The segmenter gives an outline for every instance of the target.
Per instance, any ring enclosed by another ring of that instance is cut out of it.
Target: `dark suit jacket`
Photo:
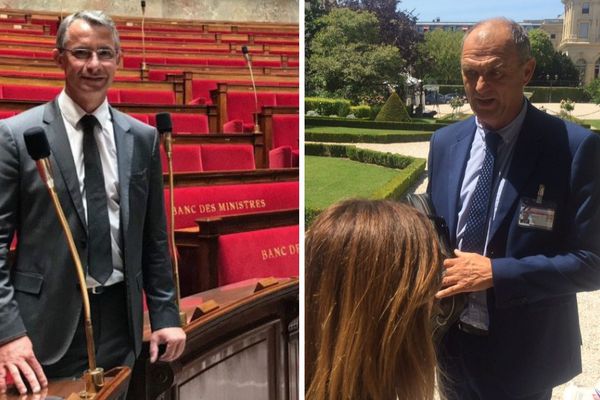
[[[492,227],[488,254],[492,260],[494,287],[488,291],[489,327],[491,348],[488,355],[493,373],[505,386],[509,392],[520,393],[538,392],[566,381],[581,371],[580,347],[581,343],[576,298],[576,292],[600,289],[600,137],[578,126],[545,114],[529,104],[525,120],[518,138],[495,220]],[[437,213],[445,218],[449,226],[452,242],[456,247],[456,231],[460,190],[476,125],[474,117],[436,131],[431,140],[429,160],[429,191]],[[518,227],[520,198],[535,198],[540,184],[546,185],[544,199],[556,203],[554,229],[550,231]]]
[[[30,127],[42,127],[46,132],[50,146],[56,189],[74,237],[81,259],[87,260],[87,237],[84,210],[74,163],[64,125],[55,100],[0,122],[0,344],[25,333],[32,339],[35,353],[41,363],[51,365],[63,356],[73,337],[82,307],[82,302],[74,265],[48,192],[39,175],[34,162],[27,153],[22,133]],[[178,312],[175,305],[171,266],[168,251],[158,133],[155,129],[111,108],[118,160],[122,248],[131,332],[136,354],[141,350],[143,321],[142,316],[142,289],[145,290],[153,330],[179,325]],[[16,230],[18,243],[15,265],[9,270],[6,258],[11,239]]]

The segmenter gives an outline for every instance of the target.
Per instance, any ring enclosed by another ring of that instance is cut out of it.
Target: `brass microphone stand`
[[[84,323],[86,337],[89,369],[84,372],[85,389],[79,393],[79,399],[93,399],[104,385],[104,369],[96,366],[95,348],[90,309],[90,305],[84,271],[81,262],[78,251],[75,245],[71,231],[61,206],[56,192],[50,163],[48,158],[44,158],[39,160],[38,166],[46,184],[59,220],[63,230],[66,236],[69,248],[76,270],[83,301]]]
[[[170,222],[169,232],[170,238],[169,242],[172,258],[173,277],[176,291],[176,302],[179,313],[180,322],[182,327],[187,326],[187,316],[185,312],[181,310],[180,303],[181,296],[180,292],[179,273],[177,251],[175,240],[175,230],[174,226],[175,222],[174,191],[173,164],[172,159],[172,136],[171,132],[165,132],[165,145],[168,164],[169,186],[169,200]]]

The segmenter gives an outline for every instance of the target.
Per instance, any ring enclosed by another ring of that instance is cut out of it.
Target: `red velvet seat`
[[[208,145],[201,145],[202,171],[209,171],[242,170],[251,170],[255,169],[254,149],[252,145],[246,144],[220,144]]]
[[[174,188],[175,210],[175,229],[196,227],[195,219],[228,215],[242,214],[298,208],[299,204],[299,184],[297,180],[290,182],[280,182],[201,186],[187,187],[178,187]],[[169,193],[165,188],[165,204],[169,204]]]
[[[295,92],[279,92],[275,94],[276,98],[276,102],[277,106],[291,106],[298,107],[299,105],[299,93]]]
[[[272,117],[272,149],[269,153],[269,164],[270,168],[279,168],[298,167],[299,163],[298,149],[299,147],[299,114],[274,114]]]
[[[251,84],[251,80],[240,80],[218,79],[220,80],[212,79],[192,79],[192,97],[196,104],[212,104],[212,100],[210,94],[211,90],[216,90],[218,87],[218,83],[239,84]]]
[[[172,159],[174,172],[199,172],[203,171],[201,155],[201,145],[175,145],[171,148],[173,149]],[[160,149],[161,153],[161,158],[162,168],[164,173],[168,172],[167,158],[162,145]]]
[[[129,115],[138,120],[147,124],[149,124],[149,116],[148,114],[130,113]]]
[[[178,134],[205,134],[209,133],[208,116],[204,114],[180,113],[172,113],[171,116],[172,119],[173,133]]]
[[[260,112],[263,106],[277,106],[275,92],[258,92],[257,95],[258,104],[257,106],[253,92],[238,92],[232,91],[227,93],[227,120],[229,121],[238,119],[244,121],[244,132],[252,132],[254,125],[254,112]]]
[[[225,285],[252,278],[299,276],[299,225],[294,225],[226,235],[220,235],[218,242],[218,267],[219,285]]]

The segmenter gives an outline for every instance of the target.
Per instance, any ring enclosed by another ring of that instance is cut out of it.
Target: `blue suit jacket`
[[[600,137],[578,126],[545,114],[529,104],[525,120],[518,138],[491,233],[488,254],[492,258],[493,286],[488,292],[490,347],[488,356],[493,373],[505,386],[510,393],[537,393],[566,381],[581,372],[580,337],[576,292],[600,289]],[[474,117],[441,129],[432,135],[429,159],[429,191],[437,214],[445,218],[449,226],[452,244],[456,247],[456,231],[460,190],[476,126]],[[553,231],[520,227],[518,223],[520,198],[535,198],[540,184],[545,185],[544,199],[557,204]]]

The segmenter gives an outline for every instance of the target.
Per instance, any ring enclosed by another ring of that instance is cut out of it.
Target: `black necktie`
[[[80,125],[83,129],[83,148],[85,172],[84,184],[86,196],[87,206],[88,239],[89,243],[88,256],[88,274],[101,284],[105,283],[112,273],[112,258],[110,228],[104,179],[101,160],[94,135],[94,128],[99,121],[92,115],[86,115],[80,119]]]
[[[462,240],[461,250],[483,254],[487,232],[489,207],[493,181],[494,171],[494,165],[498,143],[501,137],[495,132],[487,132],[485,138],[486,146],[484,160],[481,167],[480,175],[473,193],[473,197],[468,211],[468,215]]]

